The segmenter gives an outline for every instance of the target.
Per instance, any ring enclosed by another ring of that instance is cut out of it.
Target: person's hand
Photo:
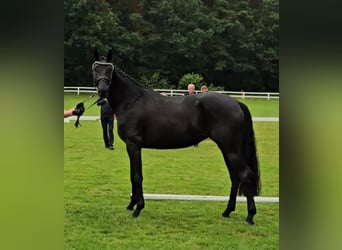
[[[73,115],[80,116],[84,113],[85,109],[84,107],[84,103],[82,102],[80,103],[78,103],[75,108],[75,109],[72,113]]]
[[[100,98],[97,102],[97,106],[102,106],[106,101],[106,99],[104,99]]]

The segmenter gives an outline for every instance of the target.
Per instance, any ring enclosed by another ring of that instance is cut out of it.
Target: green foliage
[[[209,91],[224,91],[224,87],[222,86],[214,86],[212,82],[209,86],[207,86]]]
[[[168,84],[177,82],[186,72],[199,72],[203,77],[205,82],[210,82],[217,86],[224,86],[224,90],[267,91],[279,91],[278,81],[279,53],[279,0],[252,1],[246,0],[237,1],[233,0],[224,1],[176,0],[110,1],[101,0],[97,1],[84,0],[80,1],[64,0],[65,16],[65,84],[74,85],[78,83],[90,82],[91,76],[90,66],[93,59],[92,49],[97,46],[104,55],[110,47],[114,53],[114,63],[138,80],[144,75],[150,78],[158,71]]]
[[[96,47],[101,51],[108,51],[113,44],[112,43],[110,37],[120,34],[121,27],[120,27],[118,17],[111,11],[111,7],[105,0],[95,1],[88,0],[78,1],[64,0],[65,20],[64,39],[65,61],[65,82],[90,82],[91,78],[90,66],[93,59],[93,51]]]
[[[183,76],[182,77],[179,82],[178,89],[187,89],[187,85],[191,83],[193,83],[195,86],[197,90],[201,88],[201,86],[205,84],[203,80],[203,77],[199,74],[195,73],[191,72],[193,73],[188,73]]]
[[[144,74],[141,79],[142,80],[140,80],[143,85],[148,86],[155,89],[165,89],[169,88],[169,83],[168,85],[167,79],[162,79],[159,73],[153,73],[153,75],[148,79]]]

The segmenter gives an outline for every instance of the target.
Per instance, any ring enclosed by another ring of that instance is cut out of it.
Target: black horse
[[[125,142],[130,161],[130,177],[132,185],[132,197],[127,209],[132,210],[136,207],[133,216],[137,218],[145,205],[144,200],[142,183],[143,179],[141,153],[141,148],[170,149],[182,148],[197,144],[207,138],[211,138],[218,146],[222,153],[229,172],[232,185],[227,206],[222,215],[229,218],[230,213],[235,210],[237,193],[243,193],[247,198],[248,215],[246,219],[247,223],[254,224],[253,218],[256,213],[256,208],[254,200],[254,196],[258,195],[260,188],[260,178],[252,120],[248,107],[227,95],[216,93],[210,93],[176,97],[164,96],[157,92],[142,86],[136,81],[111,63],[112,55],[110,50],[106,56],[100,56],[96,49],[95,54],[95,61],[92,66],[93,80],[100,97],[107,97],[110,104],[116,115],[119,136]]]

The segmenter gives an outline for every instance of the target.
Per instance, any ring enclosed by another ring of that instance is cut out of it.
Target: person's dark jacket
[[[114,113],[110,105],[107,100],[103,99],[102,99],[97,102],[98,107],[99,106],[101,106],[101,116],[113,116],[114,114]]]

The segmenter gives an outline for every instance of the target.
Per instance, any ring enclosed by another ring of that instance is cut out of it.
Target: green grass
[[[244,221],[247,213],[245,203],[238,203],[236,211],[228,218],[223,218],[221,214],[226,206],[226,202],[184,201],[159,201],[145,200],[145,208],[136,220],[125,209],[129,201],[131,186],[129,179],[129,162],[124,143],[118,137],[115,129],[115,150],[111,151],[104,148],[101,135],[102,131],[100,123],[96,121],[82,121],[82,126],[76,129],[73,122],[64,124],[65,139],[64,144],[64,190],[65,212],[64,227],[65,249],[278,249],[279,237],[279,204],[265,203],[257,203],[257,213],[254,226],[246,225]],[[222,157],[216,145],[209,139],[200,143],[198,148],[192,147],[174,150],[161,150],[143,149],[142,154],[143,159],[144,193],[163,193],[209,195],[228,195],[230,187],[229,177]],[[279,196],[279,124],[274,122],[254,122],[262,181],[262,196]],[[73,98],[69,103],[76,103]]]
[[[230,218],[223,218],[221,214],[226,206],[226,202],[186,201],[159,201],[145,200],[145,208],[136,220],[125,209],[129,201],[131,186],[129,179],[129,162],[124,143],[117,136],[115,126],[115,151],[109,151],[103,147],[101,124],[96,121],[81,121],[82,126],[76,129],[73,122],[64,124],[64,190],[65,212],[64,227],[65,249],[278,249],[279,237],[279,203],[257,203],[257,214],[254,219],[255,226],[247,226],[244,221],[247,213],[245,203],[237,203],[237,208]],[[174,150],[158,150],[142,149],[144,181],[144,193],[210,195],[228,195],[230,187],[229,176],[222,157],[216,145],[209,139],[200,143],[198,148],[192,147]],[[262,196],[279,196],[279,122],[254,122],[262,183]],[[278,116],[279,100],[246,99],[241,101],[248,105],[253,116]],[[69,108],[90,95],[65,94],[64,107]],[[85,115],[99,115],[99,108],[95,106],[86,111]],[[86,103],[86,108],[97,98],[95,97]]]
[[[271,100],[263,99],[248,99],[250,98],[245,99],[241,99],[237,98],[239,101],[245,103],[249,108],[251,112],[252,116],[259,117],[279,117],[279,100],[277,99],[269,99]]]

